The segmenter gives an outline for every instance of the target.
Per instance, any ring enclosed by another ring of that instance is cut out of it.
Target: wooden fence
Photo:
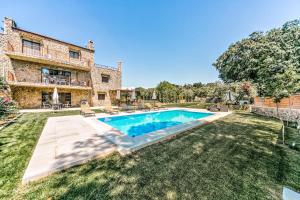
[[[286,98],[282,99],[280,103],[278,104],[279,108],[287,108],[300,109],[300,94],[297,94],[290,97],[291,98]],[[264,97],[255,97],[254,101],[254,105],[256,106],[263,107],[276,107],[276,103],[274,103],[273,99]]]

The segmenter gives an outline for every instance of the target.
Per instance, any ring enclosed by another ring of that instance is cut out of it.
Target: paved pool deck
[[[36,146],[31,159],[23,176],[22,183],[25,184],[47,176],[53,173],[67,168],[85,163],[93,159],[103,158],[115,152],[119,152],[122,156],[144,147],[169,138],[166,136],[173,136],[181,132],[202,124],[205,124],[230,114],[230,112],[222,113],[220,112],[205,119],[205,121],[199,121],[175,127],[170,127],[170,129],[162,130],[155,132],[152,134],[145,134],[148,136],[133,139],[125,136],[117,130],[114,129],[110,126],[97,120],[97,118],[104,117],[108,117],[112,116],[104,113],[96,114],[96,117],[84,117],[79,115],[56,117],[52,117],[48,119]],[[187,109],[193,111],[198,111],[207,112],[207,110],[197,109]],[[128,113],[121,113],[117,116],[126,115],[131,115]],[[133,114],[144,113],[140,111],[138,111]],[[181,108],[171,108],[174,109],[183,109]]]
[[[116,145],[109,141],[102,135],[97,133],[97,131],[87,123],[85,118],[79,115],[72,116],[54,117],[49,118],[45,126],[33,153],[32,157],[28,165],[22,180],[22,184],[45,177],[55,172],[77,165],[82,164],[96,158],[102,158],[116,151]]]

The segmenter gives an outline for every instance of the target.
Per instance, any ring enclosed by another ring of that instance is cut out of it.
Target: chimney
[[[91,40],[89,40],[87,46],[88,49],[93,50],[94,50],[94,42]]]
[[[6,34],[12,30],[12,27],[16,27],[16,25],[15,21],[10,18],[6,17],[4,17],[4,34]]]
[[[122,72],[120,71],[122,71],[122,67],[123,61],[117,61],[117,67],[118,71]]]

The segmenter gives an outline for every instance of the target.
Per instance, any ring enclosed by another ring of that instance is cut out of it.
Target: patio
[[[81,164],[95,158],[102,158],[112,153],[116,150],[116,146],[107,140],[103,135],[99,134],[85,121],[86,119],[79,115],[74,115],[70,116],[54,117],[49,118],[38,141],[31,159],[28,165],[22,180],[22,183],[24,183],[44,177],[54,172],[76,165]]]
[[[23,109],[19,111],[22,113],[38,113],[53,112],[57,112],[74,111],[79,111],[82,109],[79,107],[73,107],[69,108],[65,108],[57,110],[51,109],[53,108],[39,109],[41,108],[35,109]],[[103,106],[94,106],[96,107],[91,107],[92,110],[99,110],[103,109]]]

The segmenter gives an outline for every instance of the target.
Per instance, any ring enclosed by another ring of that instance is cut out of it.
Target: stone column
[[[91,50],[94,50],[94,42],[91,40],[89,40],[87,44],[87,48]]]
[[[15,21],[7,17],[5,17],[4,20],[4,34],[7,34],[12,31],[12,27],[16,27],[16,23],[14,22]]]
[[[121,60],[117,61],[117,65],[118,75],[118,79],[119,81],[118,86],[119,88],[117,89],[121,89],[122,85],[122,69],[123,61],[119,61]]]

